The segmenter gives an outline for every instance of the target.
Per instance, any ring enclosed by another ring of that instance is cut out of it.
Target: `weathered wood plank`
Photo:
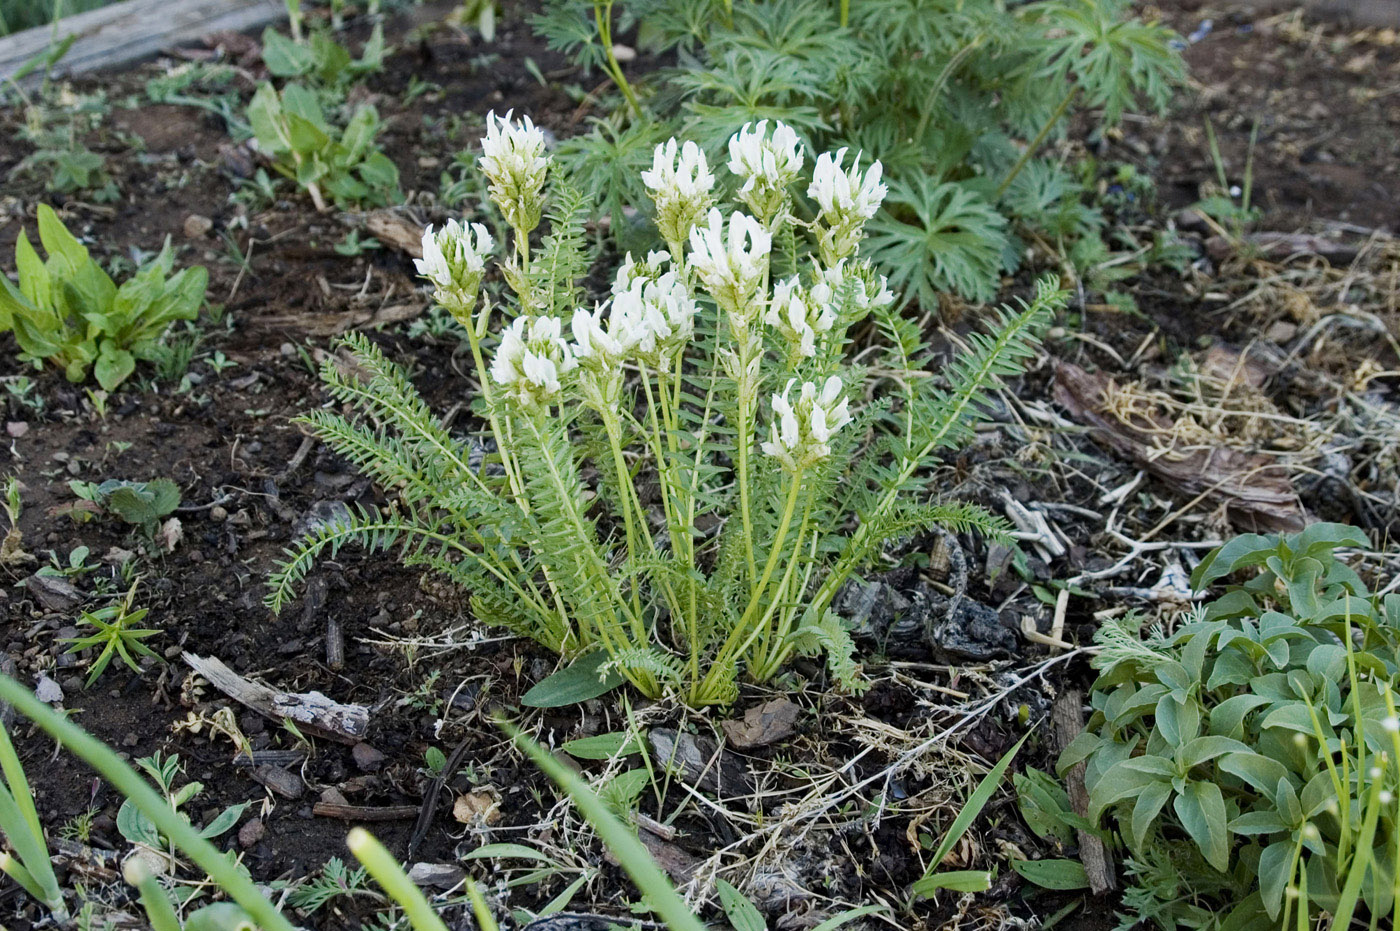
[[[161,50],[214,32],[251,30],[286,17],[283,0],[126,0],[115,4],[60,20],[55,31],[54,25],[40,26],[0,39],[0,81],[10,78],[27,62],[47,49],[51,43],[72,35],[77,37],[66,55],[54,69],[55,75],[71,75],[118,67],[154,55]],[[40,75],[30,75],[26,83],[39,81]]]

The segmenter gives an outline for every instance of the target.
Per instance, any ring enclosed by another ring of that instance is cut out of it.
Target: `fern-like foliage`
[[[644,136],[686,135],[719,159],[726,141],[742,124],[763,119],[785,121],[818,151],[847,146],[883,160],[892,193],[876,223],[872,260],[926,308],[939,292],[952,291],[981,302],[996,296],[1000,274],[1013,269],[1024,249],[1015,248],[1015,226],[1064,257],[1082,240],[1100,241],[1094,187],[1068,174],[1039,173],[1030,187],[1018,182],[1040,160],[1038,150],[1063,133],[1077,111],[1092,110],[1107,128],[1135,106],[1163,109],[1184,75],[1169,29],[1138,18],[1128,0],[1038,0],[1010,5],[999,0],[863,0],[849,5],[850,22],[839,22],[840,5],[830,0],[760,0],[730,6],[717,0],[620,0],[624,18],[639,22],[638,38],[658,52],[679,49],[677,65],[647,77],[653,110],[635,122]],[[591,139],[571,141],[562,154],[580,177],[608,178],[608,190],[615,190],[619,150],[632,131],[619,115],[597,125]],[[541,30],[556,48],[574,49],[581,65],[596,64],[598,50],[581,36],[585,7],[572,0],[546,0]],[[636,232],[620,222],[616,195],[603,203],[620,235]]]

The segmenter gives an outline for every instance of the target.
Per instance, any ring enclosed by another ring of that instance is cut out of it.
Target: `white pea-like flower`
[[[637,278],[657,278],[664,274],[671,261],[670,253],[665,250],[652,250],[643,261],[635,260],[631,252],[626,253],[624,260],[616,272],[611,289],[611,294],[616,295],[627,291]]]
[[[487,134],[482,140],[483,153],[479,160],[480,167],[489,180],[491,196],[513,229],[527,233],[539,225],[542,209],[544,184],[550,161],[545,153],[546,141],[543,131],[534,125],[527,115],[518,123],[512,121],[513,109],[501,117],[492,112],[487,115]]]
[[[775,285],[772,300],[764,317],[764,322],[773,327],[786,339],[792,356],[815,357],[818,337],[830,332],[838,319],[838,314],[830,299],[830,288],[826,289],[825,300],[819,298],[816,289],[804,289],[795,275]]]
[[[1394,714],[1383,719],[1381,723],[1384,730],[1389,733],[1395,733],[1400,732],[1400,719]]]
[[[811,292],[816,300],[844,308],[858,317],[871,311],[894,303],[895,295],[888,287],[888,279],[884,276],[875,274],[868,262],[852,263],[843,258],[830,267],[815,269]]]
[[[423,258],[414,260],[417,272],[434,285],[438,302],[456,314],[465,313],[473,305],[484,274],[486,259],[494,249],[494,242],[486,227],[478,223],[467,224],[451,219],[440,229],[435,231],[430,225],[424,232],[422,238]]]
[[[668,271],[656,277],[636,277],[625,291],[614,296],[613,315],[619,329],[626,334],[620,340],[644,363],[661,371],[669,371],[672,358],[693,336],[697,305],[684,284],[674,272]]]
[[[505,393],[526,408],[549,403],[561,390],[560,378],[578,365],[573,349],[562,337],[562,324],[558,318],[548,316],[528,317],[523,315],[516,318],[503,331],[490,371],[493,381],[507,389]]]
[[[772,243],[770,234],[757,220],[738,211],[731,215],[727,227],[720,210],[711,208],[705,225],[698,226],[690,232],[690,263],[721,309],[728,313],[736,329],[745,330],[760,310],[753,299],[765,274]]]
[[[762,450],[779,461],[785,469],[796,472],[815,464],[831,454],[830,439],[844,426],[851,422],[847,400],[843,395],[843,385],[839,376],[830,376],[820,387],[814,382],[803,382],[795,402],[789,397],[797,379],[790,379],[781,394],[773,394],[771,402],[773,418],[770,428],[770,439],[762,444]]]
[[[656,205],[658,228],[666,242],[673,245],[685,242],[692,229],[713,203],[712,191],[715,181],[703,151],[693,140],[681,144],[674,137],[655,147],[652,168],[641,173],[641,178]]]
[[[614,370],[623,360],[628,347],[611,331],[617,329],[616,324],[618,319],[615,314],[609,321],[604,321],[602,305],[592,311],[582,308],[576,309],[572,318],[571,327],[575,340],[572,349],[573,354],[582,366],[589,369]]]
[[[805,160],[803,147],[795,131],[785,123],[775,120],[771,136],[768,132],[768,119],[748,123],[728,141],[729,170],[744,181],[737,195],[757,216],[771,223],[786,206],[789,186],[796,180]]]
[[[859,153],[855,156],[849,170],[843,164],[848,148],[842,147],[833,154],[824,152],[817,160],[808,193],[819,206],[818,227],[819,250],[825,263],[831,265],[854,254],[866,222],[875,215],[888,192],[887,186],[881,183],[882,165],[877,159],[863,173],[859,167]]]

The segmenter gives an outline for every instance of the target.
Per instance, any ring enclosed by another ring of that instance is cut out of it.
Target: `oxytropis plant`
[[[475,615],[619,675],[650,697],[673,691],[695,706],[730,702],[742,673],[759,682],[776,674],[794,653],[823,653],[836,680],[858,684],[850,638],[829,606],[844,581],[879,555],[886,542],[937,524],[999,534],[998,521],[968,503],[930,503],[920,477],[941,451],[964,438],[986,392],[1031,354],[1037,330],[1063,297],[1043,284],[1030,304],[997,314],[995,329],[931,377],[920,371],[930,354],[914,325],[894,314],[894,296],[858,255],[863,230],[885,193],[878,162],[864,168],[846,151],[818,156],[804,185],[808,155],[785,125],[748,125],[730,141],[729,179],[718,178],[694,142],[660,144],[644,177],[667,249],[621,263],[606,299],[585,307],[579,283],[589,269],[582,224],[588,205],[566,179],[554,179],[540,129],[491,115],[480,161],[493,200],[510,228],[510,247],[497,265],[510,294],[498,299],[483,285],[496,245],[484,225],[453,222],[425,234],[419,270],[464,329],[477,372],[482,432],[461,438],[435,418],[404,376],[364,337],[347,340],[357,365],[323,369],[332,396],[368,415],[360,422],[325,409],[306,418],[317,433],[398,495],[392,514],[365,513],[318,530],[297,545],[273,580],[270,604],[279,609],[316,558],[354,540],[380,550],[399,543],[407,562],[431,566],[472,591]],[[848,330],[870,317],[890,339],[878,374],[847,359]],[[530,239],[547,212],[553,228],[536,246]],[[718,206],[729,188],[743,209]]]
[[[1308,929],[1325,912],[1339,930],[1364,917],[1371,927],[1394,927],[1397,917],[1396,866],[1400,859],[1400,725],[1395,684],[1400,673],[1400,594],[1373,595],[1353,570],[1333,554],[1338,547],[1370,548],[1368,539],[1357,529],[1324,522],[1293,535],[1243,535],[1210,554],[1192,575],[1197,589],[1238,574],[1248,574],[1172,633],[1140,638],[1137,625],[1114,621],[1102,629],[1089,726],[1059,760],[1062,771],[1083,760],[1093,823],[1106,814],[1130,852],[1125,928],[1152,918],[1161,928]]]

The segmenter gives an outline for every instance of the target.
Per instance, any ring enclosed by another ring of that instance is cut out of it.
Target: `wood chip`
[[[1102,895],[1115,889],[1116,885],[1111,855],[1101,840],[1093,834],[1083,830],[1078,830],[1080,857],[1094,895]],[[1056,743],[1062,751],[1084,729],[1083,696],[1080,691],[1071,689],[1064,692],[1052,707],[1052,717]],[[1069,770],[1066,776],[1068,794],[1075,812],[1082,817],[1088,814],[1089,798],[1084,779],[1086,765],[1082,760]]]
[[[215,657],[203,658],[185,651],[181,657],[195,671],[221,692],[275,722],[290,719],[298,728],[319,736],[353,745],[362,741],[368,729],[369,711],[365,706],[336,703],[319,692],[295,693],[282,692],[240,676]]]
[[[371,807],[333,804],[324,802],[317,802],[313,807],[313,815],[334,818],[348,821],[379,822],[414,819],[418,814],[419,810],[417,806],[397,806]]]

